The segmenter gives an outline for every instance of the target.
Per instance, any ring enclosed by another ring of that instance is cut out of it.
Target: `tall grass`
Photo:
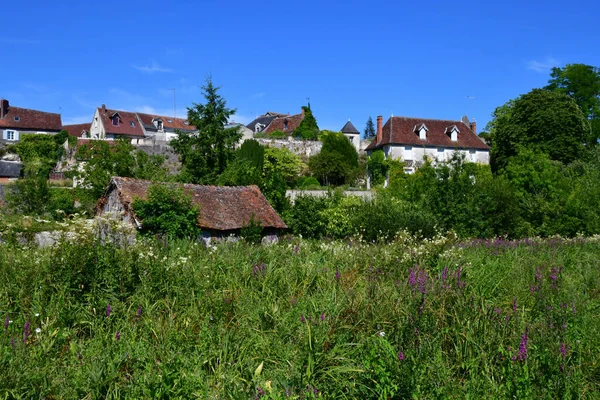
[[[89,241],[41,249],[0,245],[0,311],[6,324],[0,339],[0,397],[5,398],[381,398],[506,398],[594,398],[600,388],[599,279],[598,262],[599,244],[594,240],[455,243],[452,237],[439,237],[423,242],[402,235],[388,244],[368,245],[357,242],[310,242],[291,239],[269,247],[230,244],[208,249],[188,241],[161,242],[143,241],[124,249]]]

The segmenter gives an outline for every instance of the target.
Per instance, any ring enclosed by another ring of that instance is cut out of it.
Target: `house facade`
[[[405,162],[405,172],[411,173],[423,163],[424,159],[428,159],[433,162],[441,162],[449,160],[456,152],[463,153],[467,161],[483,164],[489,164],[489,147],[476,133],[476,121],[470,122],[466,116],[459,121],[404,117],[392,117],[383,125],[383,116],[377,116],[377,132],[376,137],[366,149],[368,155],[377,150],[382,150],[387,158],[398,159]]]
[[[62,130],[62,123],[60,114],[40,111],[11,106],[8,100],[4,99],[0,99],[0,126],[1,140],[8,143],[19,141],[23,134],[56,134]]]
[[[158,141],[161,142],[168,142],[176,137],[176,131],[188,132],[192,132],[196,131],[196,127],[192,125],[185,119],[133,112],[108,109],[103,103],[102,107],[96,109],[94,115],[89,131],[89,137],[82,136],[82,138],[113,140],[120,138],[130,139],[132,144],[137,145],[153,144]]]
[[[255,134],[258,133],[271,134],[276,131],[280,131],[292,135],[295,130],[300,124],[304,118],[304,108],[301,113],[294,115],[269,112],[257,118],[247,125],[245,126]]]
[[[193,203],[199,206],[198,225],[202,232],[202,239],[207,243],[214,239],[226,238],[232,236],[237,237],[243,227],[248,226],[251,219],[258,220],[263,228],[263,235],[269,240],[274,240],[287,226],[271,206],[258,187],[254,185],[248,186],[225,187],[184,184],[183,188],[185,192],[191,195]],[[131,204],[135,198],[145,199],[152,181],[118,177],[113,177],[104,195],[100,198],[96,207],[96,215],[114,218],[133,225],[139,230],[142,226],[143,222],[136,216]]]
[[[360,137],[360,133],[350,121],[349,119],[348,121],[341,130],[342,134],[347,137],[358,153],[360,150],[361,144]]]

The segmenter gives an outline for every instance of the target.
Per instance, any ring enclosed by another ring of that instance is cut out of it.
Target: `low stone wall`
[[[320,197],[324,197],[328,195],[329,191],[325,190],[287,190],[286,195],[290,200],[293,203],[297,197],[306,196]],[[344,195],[349,196],[355,196],[360,197],[364,200],[371,201],[374,197],[374,192],[370,191],[343,191]]]
[[[306,140],[304,141],[281,139],[255,138],[261,145],[270,147],[275,148],[285,148],[298,155],[302,157],[309,157],[319,153],[322,147],[322,142],[318,141],[310,141]]]

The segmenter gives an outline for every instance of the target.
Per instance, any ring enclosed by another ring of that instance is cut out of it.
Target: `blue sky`
[[[199,87],[209,73],[230,107],[238,109],[234,120],[245,123],[268,110],[296,114],[309,98],[320,128],[339,130],[349,118],[361,132],[368,117],[395,115],[458,120],[463,114],[476,119],[481,132],[494,108],[519,95],[546,84],[551,67],[580,62],[600,67],[599,36],[600,7],[589,1],[446,1],[334,2],[306,0],[299,2],[192,1],[107,1],[7,2],[1,6],[3,17],[0,39],[0,95],[16,106],[61,113],[65,124],[91,121],[94,109],[104,103],[110,108],[173,115],[173,92],[176,88],[177,116],[184,116],[186,107],[203,100]]]

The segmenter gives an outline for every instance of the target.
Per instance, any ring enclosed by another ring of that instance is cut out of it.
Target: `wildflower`
[[[566,357],[567,353],[567,347],[565,343],[563,342],[561,342],[560,351],[561,355],[563,358]]]
[[[4,327],[6,331],[8,329],[10,322],[8,314],[7,315],[5,321]]]
[[[35,317],[39,317],[40,315],[41,314],[37,313],[36,312]]]
[[[118,342],[120,339],[120,333],[118,330],[115,335],[115,338]]]
[[[36,332],[37,334],[41,333],[42,329],[41,331],[41,328],[37,327],[39,328],[36,328]]]
[[[255,396],[254,395],[254,399],[257,399],[264,396],[266,394],[264,390],[259,386],[257,388],[257,392]]]
[[[513,300],[513,312],[516,312],[517,308],[517,301],[515,297]]]
[[[403,361],[405,358],[405,356],[403,352],[399,352],[397,355],[399,361]]]
[[[409,269],[409,276],[408,281],[409,285],[414,287],[416,284],[416,275],[415,270],[411,269]]]
[[[340,270],[336,270],[335,277],[336,280],[340,280],[341,276],[340,272],[338,271]]]
[[[320,320],[323,321],[324,321],[325,317],[324,313],[323,312],[320,316]]]
[[[15,343],[14,338],[11,338],[10,344],[12,345],[10,346],[14,348],[15,347]]]
[[[521,338],[521,340],[517,357],[520,361],[526,361],[527,356],[528,344],[528,339],[527,332],[524,332]]]
[[[303,314],[301,317],[301,322],[304,323],[306,322],[305,316]]]
[[[106,312],[106,317],[110,317],[111,312],[111,308],[110,303],[107,307]]]
[[[385,337],[385,332],[384,331],[380,331],[379,334],[380,337]]]
[[[29,321],[26,321],[23,332],[23,342],[26,343],[30,333],[30,325]]]
[[[142,308],[143,307],[139,306],[137,312],[137,318],[141,317],[142,313]]]

